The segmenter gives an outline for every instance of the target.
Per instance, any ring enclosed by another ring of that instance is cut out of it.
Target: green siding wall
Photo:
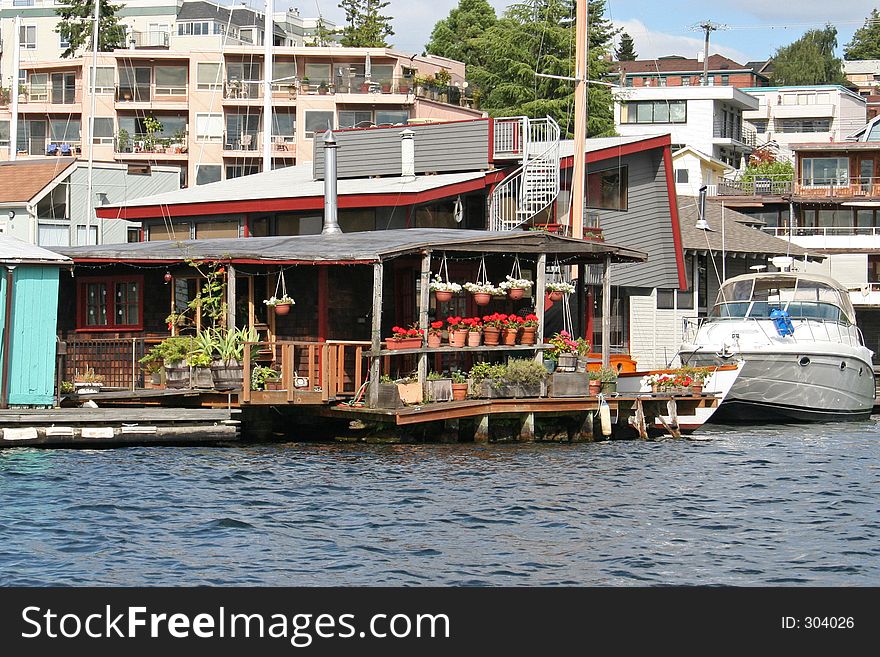
[[[21,265],[15,268],[12,322],[11,349],[12,356],[9,377],[9,405],[52,405],[54,400],[57,306],[59,279],[59,268],[52,266],[45,267]],[[5,316],[6,298],[5,267],[0,267],[2,278],[0,285],[0,326],[6,331],[8,322]],[[0,372],[5,365],[0,357]]]

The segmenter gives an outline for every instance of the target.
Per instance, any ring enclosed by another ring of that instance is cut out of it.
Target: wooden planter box
[[[213,376],[210,367],[193,367],[191,370],[191,387],[203,389],[212,389],[214,386]]]
[[[479,390],[481,397],[490,399],[497,398],[525,398],[546,396],[546,382],[531,384],[509,384],[492,380],[485,380],[481,382]]]
[[[188,388],[190,383],[190,368],[182,361],[174,364],[164,366],[167,389],[179,389]]]
[[[400,383],[396,384],[400,398],[405,404],[418,404],[423,402],[423,392],[421,384],[418,381],[410,383]]]
[[[550,376],[550,397],[584,397],[588,396],[588,380],[585,374],[579,373],[556,372]]]
[[[379,383],[378,408],[391,409],[401,408],[404,405],[400,397],[397,384],[391,383]]]
[[[429,401],[438,402],[452,401],[452,379],[439,379],[437,380],[426,380],[426,392]]]
[[[241,388],[243,384],[243,365],[233,362],[227,364],[216,361],[210,368],[212,375],[214,387],[218,389],[228,389]]]

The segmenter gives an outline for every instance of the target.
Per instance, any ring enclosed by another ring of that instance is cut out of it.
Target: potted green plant
[[[264,302],[268,307],[273,309],[276,315],[282,316],[288,314],[291,306],[295,304],[295,301],[289,296],[284,294],[280,297],[273,296],[268,299],[264,300]]]
[[[245,346],[251,350],[251,358],[255,358],[258,352],[257,345],[248,343],[258,343],[258,336],[252,328],[236,329],[219,329],[212,329],[212,338],[215,342],[216,359],[211,363],[211,369],[214,387],[218,389],[229,389],[240,388],[243,383],[243,362]]]
[[[105,378],[104,376],[96,373],[93,368],[88,367],[82,372],[77,372],[74,378],[74,386],[76,394],[80,395],[89,394],[96,394],[101,391]]]
[[[590,370],[588,374],[590,381],[590,394],[598,394],[598,392],[607,395],[615,393],[617,384],[618,374],[617,370],[612,367],[602,367],[595,370]],[[599,391],[594,391],[595,385],[598,385]]]
[[[251,375],[251,389],[255,391],[260,391],[273,389],[273,385],[279,382],[280,376],[279,372],[271,367],[256,365],[253,369]]]
[[[418,404],[423,402],[424,396],[422,387],[416,377],[407,377],[396,381],[399,395],[404,404]]]
[[[452,299],[453,295],[461,291],[462,287],[460,284],[448,281],[444,281],[437,273],[430,284],[430,290],[434,292],[436,301],[439,303],[448,302]]]
[[[407,328],[396,326],[392,327],[392,337],[386,339],[386,346],[389,350],[412,349],[416,349],[422,347],[422,331],[415,325]]]
[[[308,93],[310,90],[310,81],[309,77],[305,76],[302,80],[300,84],[300,88],[303,93]]]
[[[118,131],[117,142],[117,152],[126,153],[131,152],[131,146],[130,133],[126,129],[122,128]]]
[[[523,319],[521,331],[520,344],[525,345],[534,345],[536,342],[536,336],[539,320],[536,314],[527,314]]]
[[[514,391],[510,390],[506,384],[505,379],[507,368],[504,364],[495,364],[487,362],[481,362],[474,364],[470,371],[470,378],[473,382],[475,390],[479,391],[479,396],[485,398],[494,398],[511,397],[515,396]]]
[[[545,395],[545,383],[548,373],[543,365],[530,358],[512,359],[508,360],[503,380],[508,386],[513,387],[514,397],[540,397]]]
[[[474,301],[478,306],[483,306],[488,305],[492,297],[498,297],[503,296],[507,293],[490,282],[483,281],[465,283],[462,287],[467,291],[473,295]]]
[[[433,371],[428,374],[426,382],[426,396],[429,401],[438,402],[444,402],[453,400],[452,379],[437,372]]]
[[[162,383],[161,378],[161,373],[163,365],[161,360],[157,360],[153,358],[148,355],[138,361],[143,365],[144,381],[144,387],[148,389],[161,387]]]
[[[190,369],[190,387],[196,388],[209,389],[213,388],[213,376],[210,368],[212,360],[210,355],[199,350],[193,350],[186,356],[186,362]]]
[[[467,399],[468,391],[468,384],[467,379],[464,374],[458,371],[456,371],[451,373],[451,381],[452,397],[453,401],[463,401]]]
[[[146,136],[144,142],[146,151],[152,151],[156,148],[157,140],[156,135],[161,132],[164,128],[163,124],[157,119],[153,115],[145,117],[144,122],[144,128],[146,132]]]
[[[161,363],[164,368],[166,383],[166,387],[174,389],[187,387],[189,383],[189,367],[185,361],[190,351],[193,338],[181,336],[171,336],[154,346],[144,357],[140,359],[140,363],[146,365],[152,362]]]
[[[325,81],[321,81],[321,82],[318,87],[318,93],[321,95],[325,95],[328,93],[329,89],[328,85]]]
[[[554,346],[545,352],[545,355],[556,362],[556,369],[560,371],[566,371],[571,372],[575,371],[577,365],[578,351],[578,342],[572,338],[571,334],[564,330],[562,330],[549,339],[548,343]]]
[[[443,321],[440,320],[431,322],[428,328],[427,341],[427,346],[430,348],[439,348],[441,345],[442,337]]]

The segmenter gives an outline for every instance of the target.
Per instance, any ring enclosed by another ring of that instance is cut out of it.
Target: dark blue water
[[[231,448],[137,448],[97,451],[15,449],[0,452],[0,585],[649,585],[666,584],[797,585],[879,585],[880,576],[880,424],[872,422],[757,429],[705,428],[695,440],[523,446],[370,446],[289,444]]]

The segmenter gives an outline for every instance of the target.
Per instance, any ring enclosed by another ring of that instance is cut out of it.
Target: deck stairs
[[[521,227],[550,206],[558,196],[560,189],[560,128],[552,118],[533,119],[523,116],[497,118],[494,125],[493,150],[496,159],[517,159],[522,163],[499,184],[495,188],[489,198],[489,229],[498,231],[513,230]]]

